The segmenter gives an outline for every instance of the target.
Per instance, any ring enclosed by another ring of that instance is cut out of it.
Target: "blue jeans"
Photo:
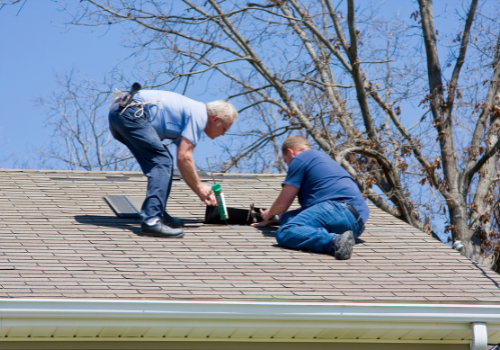
[[[114,104],[109,113],[109,124],[111,133],[116,140],[126,145],[138,162],[143,172],[148,179],[146,197],[141,209],[141,218],[143,222],[148,219],[154,217],[159,217],[164,215],[167,201],[172,186],[173,164],[172,156],[169,151],[162,143],[157,133],[151,125],[145,113],[139,118],[135,117],[134,113],[138,110],[137,107],[128,107],[123,114],[119,115],[123,108],[117,103]]]
[[[324,253],[331,253],[334,242],[337,237],[346,231],[351,230],[356,238],[360,236],[363,228],[350,211],[346,207],[344,203],[333,201],[326,201],[317,204],[304,210],[302,208],[290,211],[283,214],[280,220],[280,227],[276,232],[276,239],[279,245],[285,247],[295,249],[306,249],[313,252]]]

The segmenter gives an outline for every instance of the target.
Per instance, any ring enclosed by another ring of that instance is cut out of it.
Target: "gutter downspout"
[[[476,322],[471,324],[472,338],[470,350],[487,350],[488,341],[488,337],[486,323],[482,323]]]

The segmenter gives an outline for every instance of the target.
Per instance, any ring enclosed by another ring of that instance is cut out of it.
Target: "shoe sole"
[[[338,260],[346,260],[350,259],[352,254],[353,248],[355,241],[352,231],[348,231],[337,237],[334,244],[335,250],[335,258]]]
[[[184,237],[184,233],[183,233],[176,235],[165,235],[153,233],[146,233],[141,231],[139,234],[141,236],[159,237],[164,238],[170,238],[174,239],[176,238],[180,238]]]
[[[182,228],[186,226],[184,224],[180,225],[175,225],[168,223],[163,222],[163,224],[170,227],[171,228]]]

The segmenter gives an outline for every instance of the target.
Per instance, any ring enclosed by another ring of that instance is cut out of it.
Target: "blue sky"
[[[44,148],[50,140],[51,129],[44,127],[45,111],[34,104],[36,99],[50,94],[57,89],[55,74],[63,74],[74,68],[84,77],[98,81],[118,64],[131,55],[131,49],[122,46],[122,27],[116,26],[102,28],[76,27],[67,28],[66,24],[69,20],[68,12],[74,13],[80,1],[51,0],[47,1],[31,0],[24,0],[13,6],[0,6],[0,43],[2,50],[0,57],[0,70],[2,78],[0,93],[3,98],[2,109],[2,122],[0,126],[0,168],[12,168],[25,166],[36,167],[37,162],[32,159],[27,165],[26,162],[33,151]],[[409,18],[411,13],[418,8],[415,0],[380,0],[369,3],[379,3],[385,14],[399,14],[404,18]],[[203,80],[196,90],[191,89],[185,94],[189,97],[206,103],[215,98],[224,100],[227,96],[213,96],[205,92]],[[435,1],[435,15],[449,14],[447,2]],[[120,66],[125,75],[134,62],[129,59],[128,64]],[[367,0],[355,2],[358,6]],[[441,19],[437,25],[445,23]],[[442,32],[447,28],[438,28]]]
[[[3,102],[2,115],[2,122],[0,126],[0,158],[11,157],[5,162],[0,164],[4,168],[21,166],[30,151],[41,148],[49,141],[50,130],[44,127],[44,111],[34,105],[36,98],[50,94],[57,87],[54,77],[56,73],[64,73],[74,67],[90,78],[98,79],[126,55],[129,51],[121,47],[119,37],[118,28],[112,28],[107,32],[100,30],[92,31],[88,28],[73,28],[69,30],[63,29],[66,16],[62,5],[52,1],[41,1],[27,0],[24,6],[4,6],[0,11],[0,44],[2,48],[0,59],[2,82],[0,89]]]
[[[3,53],[0,57],[2,81],[0,92],[3,98],[2,123],[0,127],[0,168],[17,168],[21,167],[36,168],[39,163],[33,153],[47,146],[50,141],[51,131],[44,123],[46,116],[44,110],[36,106],[35,99],[49,95],[58,88],[54,75],[67,73],[72,69],[77,70],[81,76],[99,81],[119,63],[121,70],[126,75],[133,65],[133,60],[123,61],[132,55],[132,51],[122,45],[122,32],[119,26],[96,28],[74,26],[67,29],[66,24],[69,20],[69,13],[74,13],[79,1],[49,1],[27,0],[13,6],[0,6],[0,43]],[[205,85],[203,81],[185,94],[204,103],[216,99],[225,99],[227,96],[214,96],[205,92]],[[204,139],[203,143],[210,142]]]
[[[65,8],[72,10],[80,3],[76,1],[49,1],[27,0],[13,6],[4,6],[0,11],[0,44],[2,48],[0,59],[2,82],[0,86],[0,93],[2,97],[2,122],[0,126],[0,167],[11,168],[25,166],[31,152],[43,148],[50,140],[50,130],[44,126],[45,112],[34,104],[38,97],[46,96],[56,89],[55,73],[63,74],[74,68],[88,78],[98,80],[120,62],[131,54],[131,50],[122,46],[122,35],[120,26],[105,28],[74,27],[67,30],[65,24],[69,18]],[[408,18],[410,13],[415,10],[416,4],[409,0],[401,1],[389,0],[383,2],[383,6],[393,13],[400,11],[404,18]],[[202,93],[203,89],[197,91],[188,91],[187,96],[205,102],[212,100],[212,96]],[[36,167],[37,162],[32,160],[26,165]]]

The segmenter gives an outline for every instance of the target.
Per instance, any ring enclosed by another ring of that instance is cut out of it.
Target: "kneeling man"
[[[312,150],[307,140],[300,136],[290,136],[285,141],[282,147],[283,158],[289,168],[280,194],[269,210],[262,211],[263,222],[253,226],[266,226],[270,224],[275,216],[284,213],[280,219],[280,227],[276,233],[276,237],[278,244],[284,247],[295,249],[307,249],[314,252],[332,254],[336,259],[343,260],[350,259],[356,238],[360,236],[364,228],[364,224],[369,216],[369,209],[355,181],[342,167],[323,152]],[[286,212],[297,195],[301,208]]]

